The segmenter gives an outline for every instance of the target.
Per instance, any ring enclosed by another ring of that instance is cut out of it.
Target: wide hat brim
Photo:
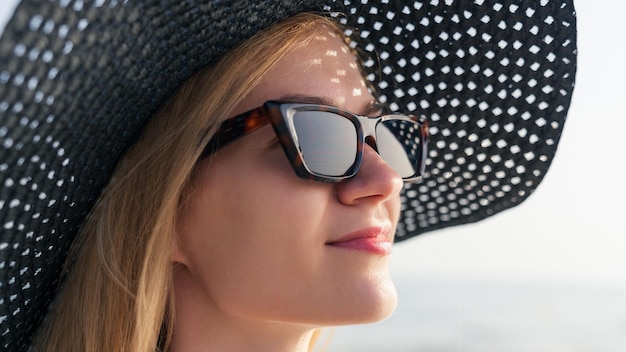
[[[345,2],[324,4],[314,1],[184,1],[141,0],[137,1],[21,1],[0,40],[0,333],[0,346],[13,351],[26,349],[55,293],[62,264],[79,226],[96,201],[120,157],[161,103],[186,79],[253,34],[303,10],[330,13],[357,31],[351,32],[360,51],[367,56],[368,78],[376,83],[382,100],[393,110],[422,113],[430,119],[430,150],[423,182],[406,186],[402,194],[402,215],[396,237],[398,241],[432,230],[476,221],[516,205],[528,197],[541,181],[553,159],[572,95],[576,66],[575,12],[571,0],[514,1],[505,3],[486,1],[437,1]]]

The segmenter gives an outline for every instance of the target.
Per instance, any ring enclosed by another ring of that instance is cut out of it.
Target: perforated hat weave
[[[575,12],[571,0],[475,1],[432,0],[428,1],[343,1],[326,4],[313,1],[261,1],[97,0],[22,1],[3,33],[0,48],[0,346],[12,351],[26,350],[55,293],[62,264],[78,228],[108,181],[116,162],[161,103],[196,70],[211,63],[246,38],[284,18],[303,11],[324,11],[356,30],[348,31],[361,51],[371,56],[363,61],[384,102],[393,110],[424,113],[430,120],[431,139],[427,171],[422,182],[406,186],[402,194],[402,216],[396,237],[398,241],[432,230],[473,222],[519,204],[533,192],[544,176],[554,156],[573,91],[576,66]]]

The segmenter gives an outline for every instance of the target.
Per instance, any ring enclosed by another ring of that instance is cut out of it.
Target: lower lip
[[[333,243],[329,244],[330,246],[348,249],[368,252],[373,254],[382,255],[387,255],[391,254],[392,250],[392,243],[388,241],[382,236],[376,236],[378,237],[359,238],[351,240],[340,242]]]

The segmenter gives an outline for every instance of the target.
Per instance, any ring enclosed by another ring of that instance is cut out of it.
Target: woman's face
[[[179,301],[193,302],[196,314],[242,321],[294,323],[310,326],[324,326],[377,321],[388,316],[396,305],[396,293],[388,272],[389,253],[399,214],[402,179],[367,145],[362,166],[355,178],[339,183],[322,183],[298,178],[291,167],[271,127],[267,125],[227,146],[201,162],[191,181],[193,193],[180,212],[174,261],[180,264],[174,274],[178,310]],[[321,29],[311,43],[288,53],[276,66],[265,75],[261,82],[237,107],[234,115],[259,106],[268,100],[329,101],[341,108],[363,115],[374,99],[367,89],[352,54],[335,34]]]

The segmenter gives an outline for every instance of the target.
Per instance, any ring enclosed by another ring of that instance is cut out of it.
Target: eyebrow
[[[287,95],[278,99],[281,101],[297,103],[301,103],[316,104],[330,106],[341,109],[346,109],[338,105],[332,98],[326,97],[317,96],[299,95]],[[379,115],[383,113],[383,108],[382,104],[374,100],[372,100],[355,113],[365,116]]]

